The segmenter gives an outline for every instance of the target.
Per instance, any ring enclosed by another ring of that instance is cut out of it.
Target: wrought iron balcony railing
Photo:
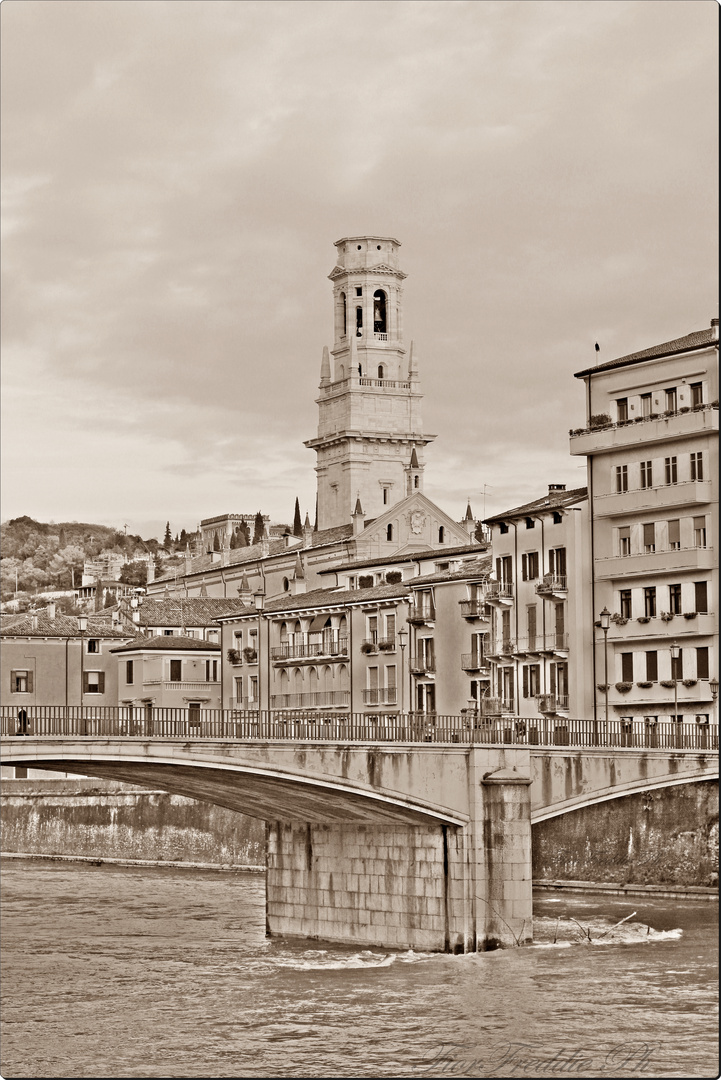
[[[362,690],[363,700],[364,704],[370,705],[383,704],[391,704],[395,705],[397,701],[397,687],[388,687],[384,688],[380,687],[378,688],[370,688]]]
[[[488,603],[498,603],[504,605],[510,605],[513,600],[514,592],[513,583],[504,581],[502,582],[490,582],[487,587],[486,598]]]
[[[561,712],[567,712],[569,700],[568,695],[560,694],[545,694],[538,697],[538,711],[546,715],[555,715]]]
[[[566,575],[546,574],[543,578],[536,586],[536,593],[540,595],[556,595],[566,593],[568,589],[567,579]]]
[[[337,690],[335,691],[324,691],[289,694],[277,694],[271,696],[271,707],[279,709],[289,708],[298,709],[339,706],[348,706],[350,702],[350,690]]]
[[[465,671],[480,671],[488,669],[489,664],[487,658],[482,654],[474,653],[462,654],[461,659],[461,668]]]
[[[471,619],[482,618],[490,619],[490,611],[486,603],[485,597],[468,600],[460,600],[461,612],[462,617]]]
[[[276,663],[280,663],[295,660],[311,659],[321,657],[349,657],[348,637],[340,637],[340,638],[311,643],[284,643],[279,646],[272,647],[270,651],[271,660]]]
[[[415,601],[409,605],[409,613],[407,617],[407,621],[415,624],[429,622],[435,620],[435,607],[432,602],[424,601],[423,602]]]
[[[394,636],[390,638],[376,638],[364,639],[361,645],[361,652],[367,654],[382,652],[391,652],[396,650],[396,641]]]
[[[420,654],[422,655],[410,657],[409,664],[409,669],[412,674],[422,674],[435,672],[435,656]]]

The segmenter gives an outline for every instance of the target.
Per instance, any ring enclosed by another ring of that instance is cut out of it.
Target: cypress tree
[[[298,497],[296,497],[293,525],[293,536],[298,537],[303,537],[303,529]]]
[[[166,525],[165,533],[163,543],[163,547],[167,549],[172,545],[172,536],[169,524],[169,520]]]
[[[253,545],[261,542],[264,535],[264,526],[262,514],[259,510],[255,516],[253,537],[252,541]]]

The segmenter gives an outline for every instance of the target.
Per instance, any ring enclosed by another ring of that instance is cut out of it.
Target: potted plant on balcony
[[[592,414],[589,420],[589,427],[593,429],[596,428],[600,428],[611,424],[611,417],[607,414]]]
[[[604,693],[610,688],[610,684],[604,684],[600,683],[596,685],[599,692]]]
[[[379,642],[378,647],[380,651],[387,652],[393,651],[395,648],[395,642],[391,639],[384,639]]]
[[[377,648],[376,644],[372,642],[366,641],[361,644],[361,652],[365,654],[369,654],[375,652]]]
[[[661,686],[667,689],[673,689],[676,684],[674,680],[662,680],[660,683]]]
[[[615,683],[615,689],[620,693],[626,693],[630,691],[633,687],[633,682],[628,682],[623,681]]]
[[[646,624],[650,622],[650,617],[646,616],[641,616],[637,618],[638,623]]]
[[[688,406],[681,406],[678,410],[679,413],[686,413],[690,411],[690,407]]]
[[[241,663],[241,658],[240,651],[235,648],[229,648],[227,651],[227,657],[228,661],[232,664],[237,664]]]
[[[636,683],[637,687],[645,689],[651,688],[653,684],[651,681],[642,681]]]
[[[697,612],[693,611],[692,612],[688,612],[684,613],[684,618],[687,619],[693,619],[697,617]]]
[[[257,652],[255,648],[251,646],[248,646],[243,649],[243,656],[247,663],[251,663],[257,661]]]
[[[618,625],[626,625],[630,621],[619,613],[614,613],[611,617],[611,621]]]
[[[684,687],[689,688],[696,685],[697,679],[687,678],[683,679],[683,683]]]
[[[662,612],[660,618],[665,622],[669,622],[674,619],[674,614],[669,612]]]

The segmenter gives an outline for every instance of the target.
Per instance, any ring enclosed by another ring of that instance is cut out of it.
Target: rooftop
[[[587,500],[588,496],[588,490],[585,486],[577,489],[551,491],[544,497],[491,517],[484,519],[485,524],[497,523],[511,518],[527,516],[543,512],[562,509],[575,503]]]
[[[602,364],[575,373],[575,377],[580,378],[600,371],[633,364],[637,362],[659,358],[711,346],[718,341],[718,328],[713,326],[706,329],[692,332],[682,337],[608,361]]]
[[[139,624],[143,626],[166,626],[170,627],[195,626],[212,626],[219,615],[237,611],[242,605],[238,599],[200,597],[202,598],[172,598],[157,600],[147,597],[139,610],[140,617]]]
[[[263,614],[275,614],[283,612],[297,611],[317,607],[341,607],[345,605],[392,599],[406,599],[409,590],[405,584],[399,583],[354,590],[332,589],[317,589],[307,593],[278,598],[267,603],[263,609]],[[258,613],[248,608],[239,607],[234,614],[238,616]],[[225,615],[220,621],[227,621],[231,615]]]
[[[472,552],[479,553],[485,551],[485,546],[478,543],[449,547],[424,549],[386,556],[377,556],[345,563],[323,570],[318,571],[319,575],[331,573],[343,573],[357,569],[395,564],[411,563],[420,560],[438,559],[443,560],[450,556],[451,557]]]
[[[133,637],[135,632],[113,625],[111,618],[103,615],[89,615],[87,629],[82,633],[78,630],[78,617],[59,614],[52,618],[45,612],[34,614],[28,613],[4,616],[0,622],[0,636],[24,637],[93,638],[125,640]]]
[[[492,569],[492,558],[488,556],[469,563],[458,569],[423,575],[406,581],[410,587],[429,584],[472,579],[489,575]]]
[[[138,639],[128,644],[109,650],[113,653],[135,651],[190,651],[219,652],[221,647],[219,644],[183,635],[160,635],[149,638]]]

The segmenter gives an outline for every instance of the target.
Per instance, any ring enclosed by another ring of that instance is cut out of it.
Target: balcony
[[[645,680],[634,683],[629,691],[618,691],[614,683],[609,686],[609,702],[619,711],[626,709],[631,705],[642,706],[652,712],[673,714],[674,702],[674,686],[663,686],[664,682],[672,683],[671,678],[660,681],[656,680],[647,685]],[[678,712],[686,714],[693,713],[707,713],[712,711],[713,697],[709,688],[709,681],[688,678],[689,686],[684,685],[684,681],[679,679],[677,685]],[[604,697],[599,691],[599,701]]]
[[[475,653],[461,655],[461,666],[462,670],[469,672],[489,672],[489,667],[488,660],[484,655]]]
[[[299,709],[333,707],[347,707],[350,703],[350,690],[337,690],[335,691],[324,691],[290,694],[276,694],[271,696],[271,707],[275,709]]]
[[[701,433],[711,434],[718,431],[718,404],[698,406],[685,413],[677,412],[670,416],[649,417],[617,424],[610,423],[601,427],[580,429],[570,434],[570,454],[575,455],[584,455],[619,449],[635,448],[655,442],[665,442]]]
[[[272,647],[270,651],[271,661],[278,666],[289,663],[300,662],[309,662],[320,659],[347,659],[349,656],[348,637],[339,638],[310,643],[284,643],[279,646]]]
[[[380,652],[393,652],[396,648],[396,641],[394,637],[392,638],[378,638],[364,639],[361,645],[361,652],[365,654],[374,654]]]
[[[498,605],[502,607],[508,607],[512,606],[514,593],[513,588],[513,584],[509,582],[491,582],[488,586],[486,594],[486,603]]]
[[[375,341],[380,341],[387,342],[389,337],[388,333],[374,332],[373,337]]]
[[[415,625],[420,625],[435,621],[435,607],[432,602],[424,601],[413,601],[409,606],[409,613],[407,617],[407,621]]]
[[[543,576],[543,580],[536,585],[536,594],[543,596],[551,596],[563,599],[568,590],[567,577],[563,575],[548,574]]]
[[[482,697],[480,703],[480,712],[481,716],[497,716],[501,714],[502,708],[502,699],[495,697]]]
[[[665,551],[646,552],[600,559],[596,560],[596,579],[619,579],[637,575],[648,575],[686,570],[693,571],[714,569],[714,549],[709,547],[702,548],[681,548]]]
[[[486,602],[485,597],[459,601],[461,608],[461,616],[468,619],[482,619],[489,620],[491,614]]]
[[[247,697],[239,698],[231,698],[230,705],[231,709],[246,711],[259,711],[259,701],[256,699],[251,699]]]
[[[397,687],[388,687],[386,688],[374,688],[364,689],[362,692],[364,705],[395,705],[397,702]]]
[[[489,641],[486,647],[486,654],[489,658],[512,657],[517,650],[516,645],[516,639],[509,637],[505,637],[498,639]]]
[[[173,690],[198,693],[203,690],[209,690],[212,688],[221,686],[219,680],[204,680],[186,681],[164,680],[159,679],[155,680],[143,680],[143,686],[152,686],[161,688],[164,692]]]
[[[691,637],[701,637],[713,635],[715,627],[715,614],[698,612],[693,618],[685,618],[683,614],[678,614],[668,621],[656,616],[642,623],[635,616],[624,622],[612,622],[609,634],[609,644],[615,641],[622,642],[634,640],[650,640],[656,638],[666,640],[678,638],[682,640]]]
[[[636,489],[621,493],[615,492],[594,496],[594,517],[624,516],[628,514],[637,514],[642,511],[667,510],[677,507],[694,506],[709,503],[712,497],[710,481],[683,481],[678,483],[643,489]]]
[[[558,715],[562,713],[567,714],[569,706],[569,700],[568,695],[560,694],[546,694],[538,696],[538,711],[543,714],[549,716]]]
[[[423,655],[410,657],[409,664],[409,669],[412,674],[421,675],[435,672],[435,659],[433,656]]]

